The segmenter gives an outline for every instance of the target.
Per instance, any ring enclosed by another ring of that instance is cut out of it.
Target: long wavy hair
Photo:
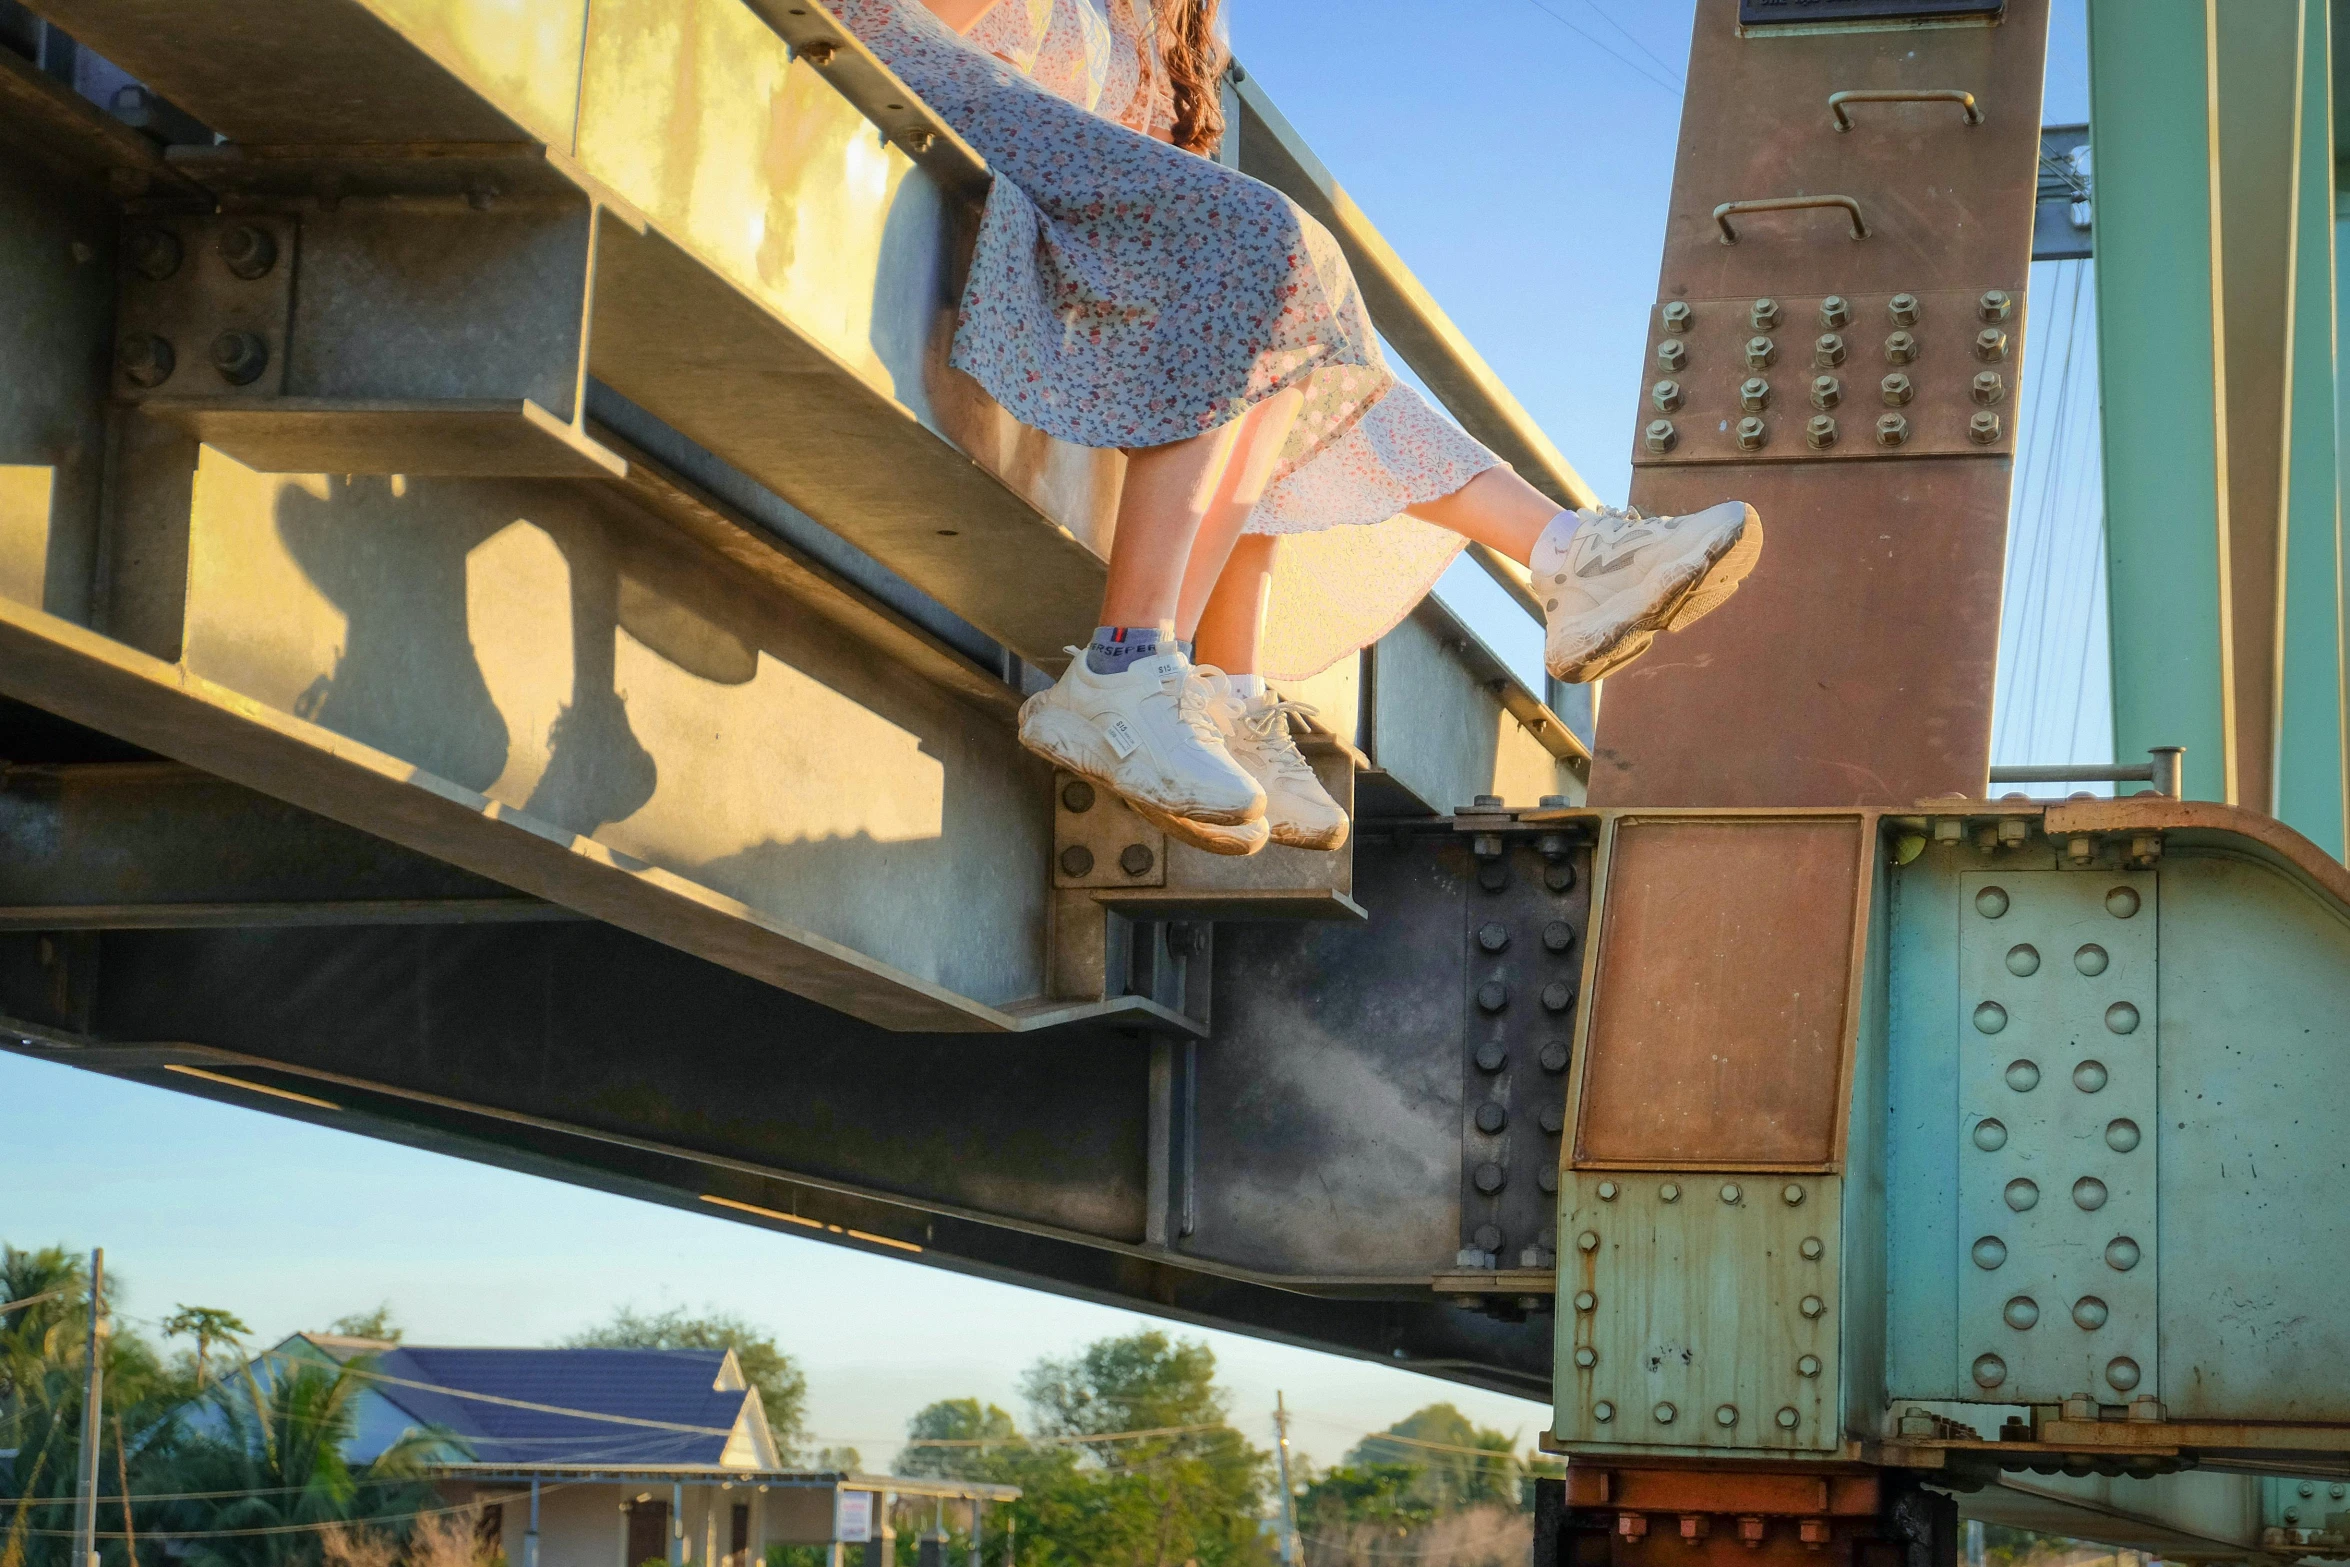
[[[1171,87],[1175,120],[1172,136],[1173,144],[1200,155],[1214,155],[1226,131],[1221,80],[1231,60],[1217,24],[1221,0],[1162,0],[1159,8],[1162,54]]]

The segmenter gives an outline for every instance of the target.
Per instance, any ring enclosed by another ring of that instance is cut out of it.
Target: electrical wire
[[[1682,90],[1668,80],[1661,78],[1638,62],[1609,47],[1605,42],[1552,9],[1542,0],[1526,0],[1535,9],[1591,44],[1639,76],[1673,95],[1677,99],[1683,97]]]
[[[1679,85],[1685,88],[1685,78],[1680,70],[1658,55],[1619,23],[1595,0],[1580,0],[1583,5],[1648,59],[1664,70]]]

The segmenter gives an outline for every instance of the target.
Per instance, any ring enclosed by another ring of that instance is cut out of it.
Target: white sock
[[[1538,577],[1547,571],[1556,571],[1564,560],[1573,538],[1585,519],[1582,514],[1574,510],[1562,510],[1543,528],[1530,552],[1532,570]]]
[[[1262,675],[1252,673],[1228,676],[1230,685],[1235,694],[1252,702],[1264,695],[1266,688]]]

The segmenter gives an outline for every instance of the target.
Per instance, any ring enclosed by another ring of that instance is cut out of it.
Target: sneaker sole
[[[1172,838],[1213,854],[1231,857],[1247,857],[1257,854],[1272,840],[1270,831],[1262,819],[1238,826],[1207,823],[1176,815],[1121,796],[1134,812]]]
[[[1033,721],[1024,706],[1019,727],[1019,737],[1023,746],[1059,767],[1115,795],[1147,818],[1156,812],[1173,820],[1194,820],[1202,824],[1240,828],[1260,821],[1265,809],[1261,796],[1250,811],[1234,812],[1200,810],[1192,817],[1180,816],[1168,808],[1144,802],[1127,793],[1115,777],[1069,747],[1054,744],[1057,737],[1051,732],[1060,716],[1047,709]],[[1220,849],[1213,852],[1241,854],[1253,853],[1254,849]],[[1042,698],[1030,698],[1032,704]]]
[[[1290,824],[1274,825],[1271,829],[1271,841],[1289,847],[1318,852],[1330,852],[1341,848],[1350,836],[1351,823],[1342,821],[1334,827],[1318,833],[1310,832]]]
[[[1551,670],[1554,677],[1568,683],[1586,683],[1603,678],[1644,655],[1660,632],[1677,632],[1700,620],[1734,595],[1758,562],[1765,534],[1756,511],[1747,505],[1743,525],[1718,554],[1710,557],[1683,588],[1667,597],[1654,611],[1626,625],[1615,638],[1563,669]]]

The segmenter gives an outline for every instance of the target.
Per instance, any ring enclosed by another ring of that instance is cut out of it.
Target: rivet
[[[1585,1230],[1577,1236],[1577,1246],[1579,1250],[1588,1253],[1594,1252],[1599,1248],[1600,1240],[1595,1231]]]
[[[1750,415],[1740,420],[1734,431],[1734,443],[1741,451],[1754,451],[1762,449],[1767,443],[1768,427],[1762,419]]]
[[[2094,1177],[2084,1176],[2076,1181],[2072,1189],[2073,1198],[2077,1206],[2085,1211],[2095,1211],[2103,1207],[2108,1200],[2109,1194],[2105,1183]]]
[[[2127,1392],[2138,1386],[2141,1379],[2141,1370],[2134,1360],[2126,1356],[2115,1358],[2108,1363],[2105,1373],[2107,1382],[2119,1391]]]
[[[1801,1184],[1792,1182],[1785,1185],[1782,1190],[1782,1201],[1790,1207],[1798,1206],[1805,1200],[1806,1190]]]
[[[1799,1309],[1802,1315],[1808,1319],[1817,1319],[1825,1313],[1826,1307],[1824,1300],[1816,1295],[1807,1295],[1799,1302]]]
[[[261,279],[271,271],[278,257],[278,248],[275,238],[265,229],[251,225],[235,225],[223,231],[217,243],[218,252],[230,272],[238,278],[249,281]]]
[[[1082,814],[1090,810],[1096,802],[1096,793],[1093,785],[1083,780],[1072,780],[1064,786],[1061,795],[1062,804],[1072,814]]]
[[[1986,1118],[1978,1123],[1972,1132],[1972,1141],[1979,1150],[1986,1152],[1996,1152],[2005,1146],[2008,1140],[2008,1131],[2002,1122],[1996,1119]]]
[[[259,379],[269,363],[268,346],[260,336],[249,331],[229,330],[218,334],[211,344],[210,358],[214,368],[224,381],[232,385],[247,385]]]
[[[1475,1123],[1479,1131],[1489,1135],[1498,1134],[1507,1127],[1507,1111],[1505,1106],[1498,1102],[1489,1100],[1479,1105],[1475,1112]]]
[[[2108,1008],[2105,1014],[2105,1023],[2110,1031],[2119,1035],[2127,1035],[2135,1032],[2140,1023],[2140,1013],[2131,1003],[2117,1002]]]
[[[1596,1194],[1603,1202],[1614,1202],[1620,1194],[1621,1189],[1616,1181],[1609,1180],[1600,1182],[1596,1189]]]
[[[1834,375],[1823,375],[1814,378],[1811,384],[1810,399],[1813,406],[1824,411],[1833,409],[1840,404],[1843,393],[1842,381]]]
[[[1815,340],[1814,366],[1824,369],[1830,369],[1843,364],[1847,352],[1845,342],[1841,335],[1831,332],[1822,334]]]
[[[148,280],[160,282],[175,274],[183,262],[184,253],[180,238],[170,230],[156,227],[143,227],[131,235],[128,247],[132,269]]]
[[[1973,1378],[1977,1385],[1987,1389],[2001,1385],[2006,1380],[2007,1368],[2002,1358],[1994,1354],[1983,1354],[1974,1361],[1971,1369]]]
[[[1838,426],[1833,418],[1825,414],[1819,414],[1811,417],[1806,423],[1805,434],[1807,445],[1816,450],[1824,450],[1834,445],[1838,435]]]
[[[1904,292],[1895,294],[1889,302],[1889,314],[1898,325],[1914,325],[1919,318],[1920,304],[1916,295]]]
[[[1545,1045],[1539,1056],[1539,1064],[1545,1072],[1556,1074],[1564,1071],[1569,1063],[1569,1047],[1563,1041],[1554,1041]]]
[[[2134,888],[2123,886],[2110,890],[2104,901],[2107,910],[2114,918],[2125,919],[2133,917],[2143,905],[2140,896]]]
[[[1750,310],[1750,324],[1759,332],[1775,327],[1781,319],[1781,308],[1774,299],[1764,297],[1755,300]]]
[[[1824,1254],[1824,1243],[1819,1237],[1806,1237],[1799,1245],[1799,1253],[1806,1261],[1819,1261]]]
[[[1094,856],[1088,848],[1082,845],[1069,845],[1059,855],[1059,865],[1064,874],[1073,878],[1081,878],[1090,874],[1094,867]]]
[[[1480,1166],[1474,1174],[1474,1185],[1479,1192],[1489,1195],[1499,1192],[1506,1185],[1506,1173],[1499,1164],[1490,1162]]]
[[[2036,1302],[2030,1296],[2018,1295],[2006,1302],[2002,1312],[2003,1319],[2009,1327],[2021,1331],[2034,1327],[2039,1319],[2040,1311]]]
[[[2109,1123],[2105,1131],[2105,1140],[2109,1148],[2118,1153],[2130,1153],[2140,1145],[2142,1138],[2140,1129],[2134,1121],[2126,1118],[2117,1118]]]
[[[2077,1065],[2072,1075],[2072,1079],[2077,1089],[2085,1093],[2095,1093],[2101,1091],[2109,1083],[2109,1072],[2102,1062],[2094,1060],[2085,1060]]]
[[[1919,345],[1913,334],[1902,330],[1897,330],[1889,335],[1885,343],[1885,356],[1888,362],[1899,365],[1905,365],[1915,361]]]
[[[1996,919],[2004,916],[2011,906],[2011,900],[2003,888],[1989,885],[1978,892],[1974,901],[1978,913],[1985,918]]]
[[[1984,1271],[1994,1271],[2005,1263],[2008,1253],[2007,1248],[2002,1240],[1995,1236],[1985,1236],[1978,1239],[1971,1249],[1971,1257],[1975,1264]]]
[[[1478,1069],[1489,1074],[1498,1073],[1506,1066],[1508,1057],[1507,1048],[1497,1041],[1486,1041],[1479,1046],[1473,1058]]]
[[[1683,390],[1678,382],[1669,378],[1657,380],[1651,388],[1651,401],[1660,412],[1669,413],[1677,411],[1683,406],[1684,398]]]
[[[1743,348],[1745,363],[1750,370],[1759,371],[1769,368],[1776,360],[1776,343],[1771,337],[1758,335],[1749,339]]]
[[[1488,1013],[1498,1013],[1506,1008],[1508,1001],[1508,988],[1505,982],[1495,979],[1480,983],[1476,993],[1476,1002],[1480,1009]]]
[[[1986,1001],[1979,1004],[1972,1014],[1972,1021],[1978,1031],[1987,1035],[1995,1035],[2005,1028],[2008,1018],[2005,1008],[1995,1002]]]
[[[1676,339],[1669,338],[1659,343],[1656,352],[1656,359],[1659,366],[1666,371],[1677,373],[1685,367],[1689,358],[1686,346]]]
[[[2110,1313],[2106,1302],[2096,1296],[2084,1296],[2074,1303],[2071,1314],[2074,1321],[2083,1330],[2094,1331],[2104,1326],[2109,1319]]]
[[[1739,402],[1742,409],[1749,413],[1760,413],[1767,409],[1771,400],[1771,388],[1767,379],[1756,375],[1742,382],[1739,389]]]
[[[1823,1363],[1817,1355],[1805,1354],[1798,1359],[1797,1366],[1798,1374],[1806,1378],[1816,1378],[1823,1370]]]
[[[2126,1236],[2116,1236],[2106,1247],[2104,1254],[2107,1265],[2117,1271],[2126,1272],[2136,1268],[2142,1256],[2141,1248],[2133,1238]]]
[[[1675,1183],[1667,1182],[1660,1186],[1658,1193],[1660,1200],[1668,1204],[1677,1202],[1681,1195],[1681,1188]]]
[[[1131,844],[1121,851],[1119,866],[1129,877],[1140,877],[1149,873],[1155,864],[1155,852],[1143,844]]]
[[[1593,1311],[1596,1305],[1596,1297],[1593,1291],[1585,1290],[1576,1293],[1572,1300],[1576,1311],[1587,1313]]]
[[[2094,977],[2101,975],[2107,970],[2110,960],[2106,950],[2095,944],[2085,944],[2075,954],[2074,963],[2077,971],[2085,976]]]
[[[1616,1409],[1611,1401],[1601,1400],[1593,1405],[1592,1414],[1595,1421],[1603,1424],[1611,1422],[1615,1418]]]
[[[1714,1413],[1718,1425],[1726,1428],[1736,1426],[1739,1416],[1735,1405],[1723,1404]]]
[[[1736,1183],[1724,1183],[1720,1189],[1719,1195],[1722,1202],[1729,1205],[1737,1205],[1743,1198],[1742,1188]]]
[[[2005,394],[2004,380],[1998,371],[1984,369],[1975,375],[1970,384],[1970,394],[1974,401],[1987,408],[2003,401]]]
[[[1670,1425],[1677,1417],[1677,1407],[1669,1402],[1660,1402],[1654,1407],[1653,1416],[1657,1424]]]
[[[1800,1413],[1793,1406],[1783,1406],[1775,1413],[1775,1422],[1782,1430],[1794,1430],[1800,1423]]]
[[[2025,1212],[2035,1207],[2040,1199],[2037,1184],[2028,1178],[2019,1177],[2009,1182],[2003,1190],[2003,1198],[2012,1211]]]
[[[1904,415],[1889,412],[1880,416],[1875,427],[1878,444],[1890,448],[1904,445],[1909,436],[1909,423]]]
[[[2005,359],[2008,351],[2008,334],[1995,327],[1987,327],[1978,333],[1973,346],[1975,357],[1986,362],[1997,362]]]
[[[1659,419],[1650,422],[1645,428],[1643,438],[1646,449],[1654,454],[1662,454],[1671,451],[1677,443],[1677,431],[1671,420]]]
[[[2036,1063],[2028,1059],[2017,1059],[2007,1067],[2004,1074],[2004,1080],[2010,1089],[2020,1093],[2031,1092],[2039,1085],[2042,1075]]]
[[[1686,333],[1692,324],[1693,312],[1691,305],[1681,301],[1671,301],[1662,306],[1661,317],[1662,325],[1667,332]]]
[[[1573,1353],[1573,1359],[1576,1366],[1585,1369],[1590,1369],[1595,1366],[1598,1358],[1596,1350],[1590,1346],[1578,1346]]]
[[[1507,928],[1499,922],[1486,922],[1478,931],[1479,946],[1487,953],[1500,953],[1509,946],[1509,934]]]
[[[1564,981],[1554,981],[1545,986],[1541,994],[1541,1003],[1545,1010],[1555,1014],[1568,1010],[1573,1004],[1575,993],[1573,987]]]
[[[2350,1495],[2350,1487],[2340,1483],[2329,1484],[2328,1492],[2329,1498],[2340,1499]]]
[[[1554,953],[1564,953],[1571,947],[1575,934],[1573,925],[1564,920],[1553,920],[1545,926],[1542,939],[1545,950]]]
[[[1540,1112],[1538,1119],[1543,1131],[1550,1135],[1559,1135],[1563,1130],[1563,1108],[1557,1105],[1546,1105]]]
[[[117,355],[117,363],[125,379],[135,386],[151,389],[167,381],[176,367],[176,354],[170,342],[155,334],[128,334],[121,341]]]
[[[1848,301],[1841,295],[1830,295],[1823,299],[1820,308],[1820,323],[1829,328],[1841,328],[1850,322],[1851,315]]]
[[[2041,959],[2037,949],[2029,944],[2019,944],[2008,951],[2005,962],[2010,973],[2018,977],[2029,977],[2036,974],[2041,965]]]
[[[2313,1483],[2304,1480],[2298,1487],[2298,1494],[2304,1498],[2313,1497],[2315,1493],[2315,1487]]]

